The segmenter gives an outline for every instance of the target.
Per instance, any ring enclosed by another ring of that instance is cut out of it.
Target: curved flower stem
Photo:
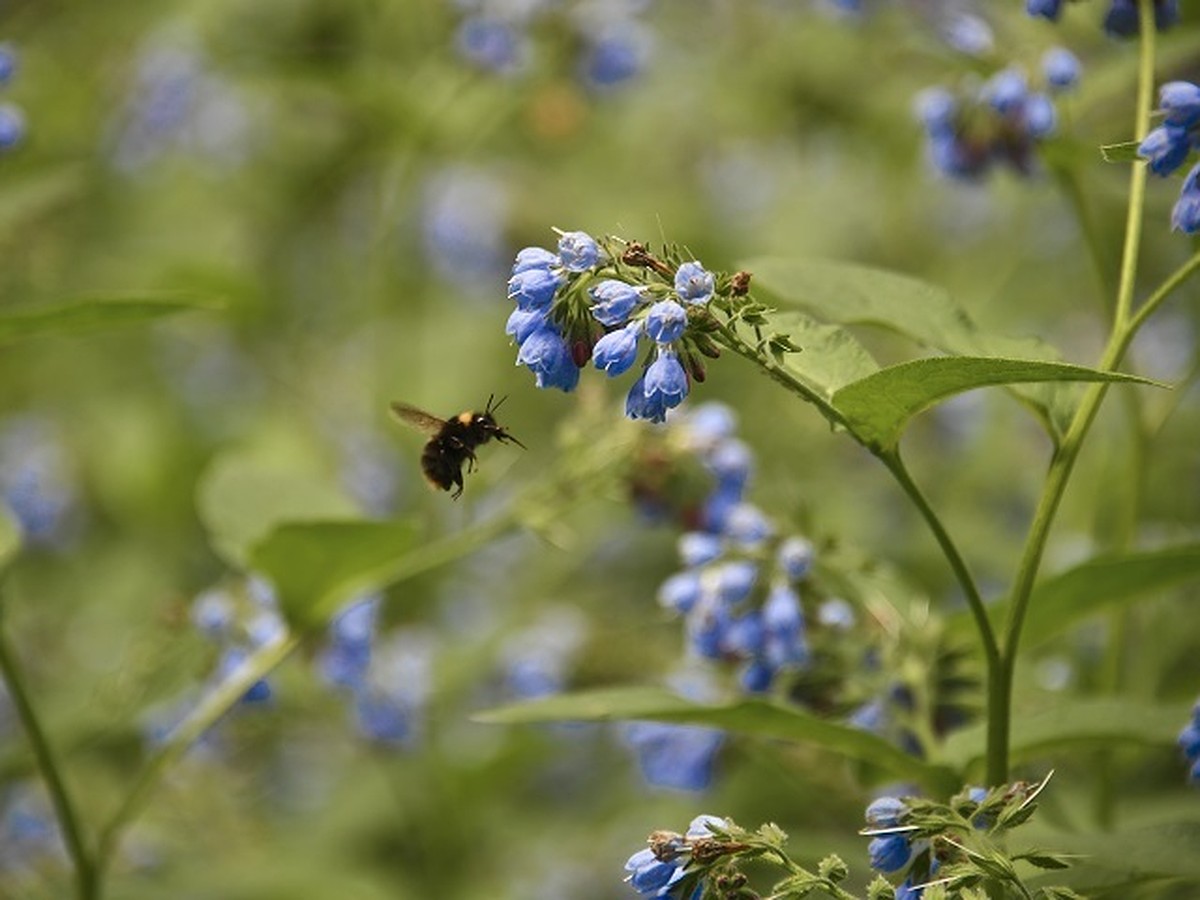
[[[1173,292],[1193,274],[1200,269],[1200,251],[1198,251],[1165,280],[1161,286],[1157,289],[1133,315],[1129,322],[1129,331],[1135,334],[1144,323]]]
[[[28,695],[19,666],[5,635],[0,631],[0,672],[29,741],[38,769],[46,785],[64,841],[75,871],[77,894],[80,900],[92,900],[100,896],[98,870],[86,847],[80,821],[61,774],[61,769]]]
[[[932,533],[962,589],[973,614],[985,655],[990,681],[999,664],[999,647],[979,591],[964,558],[938,516],[906,469],[897,449],[885,450],[867,447],[881,462],[916,507]],[[821,394],[801,381],[786,369],[748,344],[728,325],[718,322],[718,330],[728,348],[761,368],[772,378],[789,390],[814,405],[833,426],[854,433],[842,413]]]
[[[1010,609],[1001,656],[1000,676],[989,682],[988,701],[987,772],[988,785],[1008,782],[1012,688],[1022,628],[1050,530],[1081,448],[1107,392],[1107,383],[1090,384],[1049,466],[1039,501],[1025,542],[1012,589]],[[1143,207],[1147,170],[1142,163],[1132,167],[1123,251],[1112,335],[1098,368],[1102,371],[1115,371],[1135,333],[1131,315],[1143,218]],[[1151,0],[1140,0],[1140,56],[1134,134],[1140,141],[1148,131],[1154,75],[1155,27]]]
[[[277,667],[301,643],[297,636],[288,636],[258,648],[201,702],[166,738],[147,762],[138,778],[120,806],[100,832],[97,846],[96,865],[101,874],[111,862],[124,830],[140,812],[165,773],[207,731],[232,709],[250,687]]]

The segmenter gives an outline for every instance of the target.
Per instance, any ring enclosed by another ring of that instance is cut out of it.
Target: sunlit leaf
[[[1036,713],[1018,713],[1013,718],[1010,751],[1013,760],[1020,761],[1072,749],[1111,748],[1119,745],[1172,746],[1180,729],[1187,719],[1189,706],[1185,704],[1156,704],[1137,698],[1112,698],[1094,699],[1064,696],[1062,704]],[[941,756],[949,763],[964,769],[982,762],[985,744],[985,726],[981,724],[953,733],[943,746]]]
[[[1137,162],[1141,159],[1137,152],[1140,142],[1136,141],[1130,141],[1114,144],[1101,146],[1100,151],[1103,158],[1106,162],[1113,163]]]
[[[783,366],[807,385],[829,399],[842,386],[861,379],[878,370],[878,366],[865,349],[848,331],[837,326],[823,324],[801,313],[783,313],[768,315],[769,329],[786,336],[800,350],[783,355]]]
[[[1015,338],[988,333],[980,329],[966,310],[956,303],[944,289],[904,274],[859,265],[830,261],[766,257],[746,261],[741,266],[754,274],[753,286],[764,289],[783,306],[803,309],[821,319],[840,324],[867,324],[886,328],[924,345],[953,355],[1053,361],[1060,357],[1056,350],[1037,338]],[[1062,432],[1075,406],[1070,395],[1052,385],[1040,384],[1012,389],[1056,435]]]
[[[181,312],[219,309],[220,305],[211,298],[183,292],[132,292],[118,295],[100,295],[52,305],[1,309],[0,314],[0,344],[28,338],[84,333],[106,328],[140,324]]]
[[[1039,381],[1131,382],[1150,383],[1138,377],[1119,373],[1110,373],[1068,364],[1027,360],[961,357],[939,357],[913,361],[886,368],[840,389],[833,397],[833,405],[847,417],[851,431],[864,443],[886,449],[896,445],[909,419],[938,402],[958,393],[980,387]]]
[[[715,727],[739,734],[801,742],[814,745],[844,757],[871,764],[885,770],[894,777],[920,782],[932,790],[949,792],[960,786],[957,777],[951,770],[917,759],[875,734],[814,716],[797,708],[759,699],[743,699],[715,705],[698,704],[661,689],[639,687],[608,689],[562,695],[494,710],[476,716],[482,721],[505,724],[563,721],[601,721],[639,719]]]
[[[289,522],[278,526],[252,548],[248,558],[254,569],[269,577],[276,589],[282,607],[291,622],[304,626],[324,623],[339,606],[352,597],[385,586],[406,562],[420,530],[411,522],[360,521]]]
[[[201,480],[197,490],[197,506],[201,518],[208,529],[214,549],[231,565],[244,569],[249,563],[250,550],[279,525],[285,522],[359,518],[359,513],[353,502],[330,482],[311,472],[276,466],[265,461],[230,453],[217,458]]]

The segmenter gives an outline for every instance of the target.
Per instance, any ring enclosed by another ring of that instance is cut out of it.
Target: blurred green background
[[[976,5],[995,31],[995,52],[971,57],[946,44],[942,31],[954,4],[876,3],[850,18],[802,2],[665,0],[650,4],[552,4],[535,16],[515,72],[485,71],[455,48],[467,10],[445,0],[295,0],[83,3],[7,0],[0,29],[20,63],[3,96],[24,111],[27,135],[0,163],[0,302],[5,310],[88,297],[181,296],[214,304],[143,327],[10,343],[0,357],[0,484],[17,511],[45,518],[6,577],[2,615],[87,821],[111,813],[137,769],[149,733],[197,698],[218,654],[192,622],[192,598],[216,586],[240,591],[242,574],[214,548],[195,498],[215,472],[242,459],[299,474],[371,517],[414,518],[430,538],[460,530],[560,464],[557,431],[578,412],[580,396],[537,391],[504,333],[506,272],[517,248],[554,243],[553,227],[685,245],[710,268],[732,270],[749,256],[830,257],[897,269],[944,286],[989,329],[1043,337],[1081,365],[1098,359],[1119,247],[1127,167],[1102,164],[1094,147],[1131,138],[1134,45],[1107,40],[1096,26],[1098,2],[1078,4],[1058,27],[1026,19],[1017,2]],[[615,728],[502,728],[470,722],[470,713],[512,699],[503,682],[506,641],[553,609],[578,611],[581,637],[565,678],[571,686],[658,682],[681,656],[680,629],[653,602],[657,583],[675,568],[674,530],[642,522],[619,491],[602,490],[541,535],[518,534],[390,590],[382,612],[383,634],[401,637],[430,690],[402,747],[363,742],[309,650],[274,675],[270,703],[239,709],[167,778],[125,840],[107,895],[116,898],[632,897],[620,867],[652,828],[681,828],[700,811],[783,825],[802,861],[839,851],[865,881],[864,840],[855,836],[868,791],[855,768],[820,751],[760,741],[729,741],[706,794],[648,789]],[[1194,286],[1186,287],[1137,342],[1132,370],[1184,386],[1172,396],[1137,393],[1154,440],[1131,439],[1126,396],[1114,391],[1069,495],[1048,556],[1052,571],[1105,548],[1194,537],[1199,489]],[[729,402],[758,461],[750,497],[821,544],[844,544],[898,568],[936,602],[954,603],[951,578],[926,532],[881,469],[739,359],[720,359],[692,397]],[[1008,395],[973,393],[919,421],[905,444],[910,465],[958,535],[989,594],[1004,592],[1044,469],[1049,443]],[[1054,43],[1068,44],[1085,63],[1081,90],[1061,102],[1054,170],[952,184],[930,170],[910,107],[916,90],[1036,61]],[[387,402],[401,399],[443,416],[482,406],[490,394],[509,395],[501,419],[530,449],[487,447],[458,504],[423,484],[418,464],[422,438],[388,421]],[[0,846],[0,896],[66,897],[70,882],[61,852],[27,839],[15,810],[44,819],[46,810],[18,724],[0,716],[0,779],[9,847]],[[1200,681],[1196,626],[1185,594],[1156,597],[1127,622],[1132,638],[1119,664],[1127,693],[1188,703]],[[1024,709],[1104,683],[1105,624],[1100,621],[1030,656],[1019,674]],[[1195,803],[1170,748],[1115,761],[1123,816]],[[589,15],[634,21],[643,58],[629,81],[601,88],[581,77]],[[1194,249],[1166,226],[1178,184],[1150,183],[1142,283],[1151,287]],[[1089,828],[1096,771],[1083,754],[1060,761],[1057,824]],[[1162,41],[1165,75],[1200,76],[1200,20],[1191,8]],[[1060,174],[1067,170],[1112,269],[1097,275]],[[585,372],[585,395],[616,426],[625,386]],[[884,362],[917,352],[898,338],[865,330],[859,335]]]

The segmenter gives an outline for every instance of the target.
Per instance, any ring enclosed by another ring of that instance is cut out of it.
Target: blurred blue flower
[[[712,533],[694,531],[683,533],[677,542],[677,546],[681,562],[684,566],[689,568],[703,565],[718,558],[723,553],[723,542],[721,537]]]
[[[870,866],[878,871],[889,873],[897,872],[909,863],[911,855],[911,846],[906,836],[902,834],[892,834],[874,838],[867,847],[870,858]]]
[[[1048,85],[1055,90],[1066,90],[1077,86],[1080,78],[1082,69],[1079,59],[1069,50],[1063,47],[1052,47],[1042,56],[1042,69]]]
[[[1200,785],[1200,702],[1197,702],[1193,707],[1190,719],[1178,736],[1177,742],[1189,766],[1188,781],[1194,785]]]
[[[11,885],[22,875],[34,876],[49,861],[63,863],[68,857],[51,806],[40,790],[28,784],[18,782],[7,785],[0,796],[0,872],[6,873]],[[38,878],[44,883],[45,875],[44,870]]]
[[[318,666],[323,678],[333,686],[355,689],[364,684],[370,664],[372,648],[375,636],[381,599],[378,595],[371,595],[364,598],[353,600],[339,611],[330,623],[328,642],[318,659]]]
[[[484,70],[504,74],[515,72],[522,66],[528,54],[527,37],[511,22],[503,18],[486,15],[477,15],[465,19],[460,23],[456,35],[455,44],[461,56],[468,62]]]
[[[365,739],[390,747],[411,746],[421,733],[421,719],[430,694],[435,645],[431,637],[423,631],[397,631],[377,642],[366,677],[353,689],[353,710],[355,727]]]
[[[580,70],[583,81],[594,89],[610,89],[631,80],[643,71],[652,49],[652,39],[647,29],[635,22],[626,19],[613,22],[607,27],[589,36],[588,45],[580,65]]]
[[[504,236],[510,205],[509,193],[503,181],[486,170],[464,165],[452,165],[431,174],[424,184],[421,221],[425,255],[439,276],[467,290],[482,293],[504,272],[508,247]]]
[[[25,541],[32,544],[49,545],[59,544],[66,538],[72,513],[77,505],[77,493],[62,440],[49,422],[31,415],[13,417],[0,424],[0,499],[8,508],[19,524]]]
[[[890,828],[901,824],[908,811],[908,807],[900,798],[889,796],[884,796],[876,799],[869,804],[865,812],[865,820],[871,828]]]
[[[1162,85],[1160,89],[1160,100],[1159,105],[1165,124],[1185,128],[1190,128],[1200,123],[1200,86],[1187,81],[1172,81]]]
[[[1200,231],[1200,162],[1189,173],[1184,180],[1179,197],[1172,210],[1172,228],[1188,234],[1194,234]]]
[[[994,49],[995,41],[993,30],[987,22],[978,16],[963,12],[948,12],[939,23],[939,30],[942,37],[948,45],[961,52],[970,56],[986,56]]]
[[[518,632],[506,641],[502,650],[505,672],[505,680],[510,692],[519,699],[531,699],[559,693],[565,686],[568,668],[582,644],[586,634],[586,624],[583,617],[576,609],[569,607],[556,607],[547,610],[534,624]]]
[[[724,733],[718,729],[650,722],[634,722],[626,726],[624,733],[625,740],[635,753],[642,776],[649,785],[687,791],[702,791],[710,785],[713,776],[715,756],[724,742]]]

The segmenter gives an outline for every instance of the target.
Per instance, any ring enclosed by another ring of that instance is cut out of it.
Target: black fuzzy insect
[[[406,403],[392,402],[390,409],[398,419],[430,436],[422,452],[421,466],[426,479],[435,487],[448,491],[454,488],[453,499],[457,500],[463,492],[463,467],[465,462],[468,474],[474,470],[477,459],[475,448],[493,439],[502,442],[511,442],[525,449],[524,445],[495,421],[494,414],[506,398],[493,402],[494,395],[489,397],[485,412],[466,411],[448,419],[437,417]]]

